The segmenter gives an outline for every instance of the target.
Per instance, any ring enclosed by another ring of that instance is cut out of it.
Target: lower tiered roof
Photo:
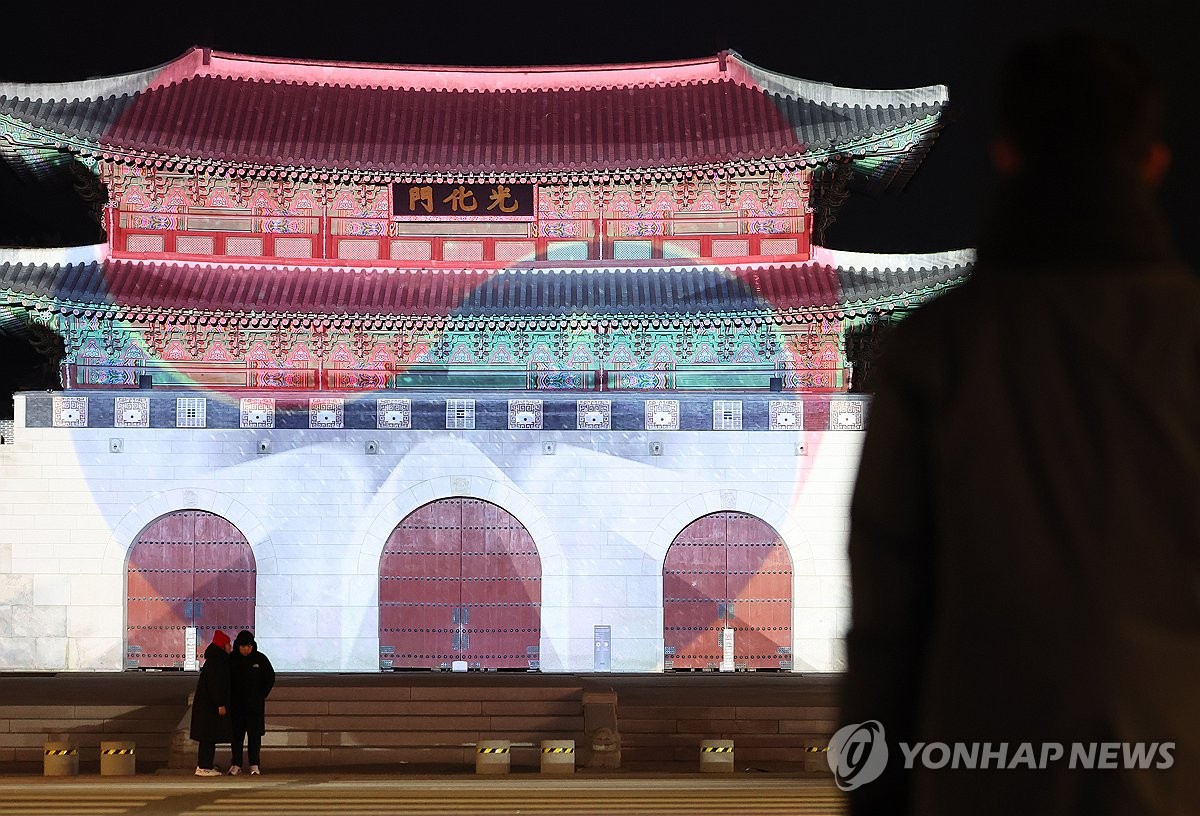
[[[113,312],[147,310],[395,317],[471,316],[515,319],[564,317],[678,316],[771,311],[785,320],[851,316],[911,306],[967,277],[974,257],[968,250],[916,255],[873,255],[816,249],[812,261],[769,265],[675,265],[561,268],[517,267],[494,270],[466,269],[351,269],[313,266],[289,267],[160,262],[109,258],[100,246],[89,256],[87,251],[0,250],[0,292],[9,308],[82,308]]]

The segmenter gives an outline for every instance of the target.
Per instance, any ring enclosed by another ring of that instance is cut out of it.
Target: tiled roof
[[[0,116],[105,150],[205,162],[394,174],[540,174],[703,166],[722,162],[777,159],[836,150],[857,140],[895,132],[919,122],[936,121],[945,102],[944,87],[891,92],[845,90],[771,74],[730,55],[680,65],[550,69],[408,69],[396,67],[321,68],[316,64],[278,63],[206,53],[208,62],[188,54],[163,68],[156,80],[146,81],[146,74],[129,75],[128,82],[72,86],[69,92],[55,92],[53,86],[0,86]]]
[[[194,309],[237,312],[427,316],[552,317],[575,315],[694,315],[712,313],[814,312],[827,313],[891,307],[897,302],[966,278],[971,262],[956,255],[947,262],[918,268],[838,268],[819,263],[731,268],[677,267],[506,270],[498,273],[478,270],[350,270],[338,268],[282,268],[173,264],[123,260],[107,260],[62,264],[0,263],[0,290],[20,300],[49,299],[72,305],[114,305],[123,309]]]

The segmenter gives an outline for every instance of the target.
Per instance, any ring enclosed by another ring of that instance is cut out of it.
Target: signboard
[[[184,670],[189,671],[194,671],[198,670],[197,646],[197,628],[193,626],[188,626],[185,630]]]
[[[424,184],[392,183],[392,213],[394,218],[407,220],[452,219],[487,220],[532,220],[535,214],[535,185],[494,183],[476,184]]]
[[[594,671],[601,672],[611,671],[611,625],[594,625]]]
[[[734,658],[734,636],[735,630],[732,628],[724,628],[722,632],[722,638],[723,658],[720,667],[720,671],[725,672],[730,671],[734,671],[735,667]]]

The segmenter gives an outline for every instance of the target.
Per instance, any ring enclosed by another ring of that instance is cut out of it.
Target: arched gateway
[[[753,516],[735,512],[719,512],[695,520],[677,535],[667,553],[664,566],[664,626],[665,668],[677,670],[719,668],[723,659],[724,630],[733,629],[733,661],[736,668],[765,669],[790,669],[792,664],[791,645],[792,585],[791,559],[783,540],[769,524]]]
[[[397,669],[450,668],[455,661],[465,661],[471,669],[535,669],[539,667],[541,567],[536,545],[527,530],[515,517],[494,504],[471,498],[447,498],[419,507],[399,524],[388,539],[381,559],[379,593],[379,635],[381,667]]]
[[[187,628],[196,628],[196,655],[200,656],[218,628],[234,636],[238,630],[254,628],[256,581],[255,559],[246,538],[232,523],[214,514],[193,509],[169,513],[152,521],[139,533],[128,555],[126,588],[127,608],[126,668],[181,668],[185,665]]]

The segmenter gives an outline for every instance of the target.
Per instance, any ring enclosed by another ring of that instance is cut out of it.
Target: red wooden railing
[[[468,229],[486,230],[485,222],[449,222],[445,229],[463,229],[463,234],[420,234],[410,222],[393,222],[386,218],[308,217],[268,218],[234,215],[226,216],[121,212],[111,225],[113,254],[128,257],[188,256],[239,261],[270,259],[290,263],[317,261],[327,264],[362,266],[485,265],[538,263],[551,264],[603,261],[634,262],[760,258],[806,260],[810,255],[809,216],[728,215],[639,218],[603,216],[550,219],[507,225],[518,229],[514,234],[471,234]],[[136,216],[159,216],[152,221]]]

